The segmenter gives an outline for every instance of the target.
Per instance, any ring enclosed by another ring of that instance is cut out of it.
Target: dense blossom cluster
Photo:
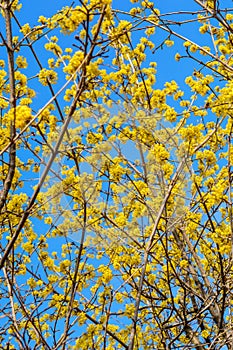
[[[0,107],[1,111],[0,136],[0,218],[1,222],[0,235],[1,298],[0,341],[3,349],[135,349],[230,348],[232,340],[232,244],[233,240],[232,213],[232,164],[233,160],[232,135],[233,71],[232,40],[233,14],[226,9],[222,10],[214,0],[197,2],[202,10],[182,22],[172,10],[169,16],[156,9],[154,2],[131,0],[130,10],[114,9],[111,0],[83,0],[64,7],[51,17],[39,16],[38,26],[16,22],[18,10],[23,11],[24,2],[3,0],[0,3],[2,18],[5,22],[7,35],[5,39],[1,36],[0,85]],[[171,75],[162,84],[157,82],[160,66],[154,61],[161,48],[162,55],[173,55],[177,66],[182,71],[185,58],[194,59],[195,69],[178,83]],[[195,42],[177,30],[194,21],[201,41]],[[177,40],[183,40],[183,46],[179,45],[179,53],[175,49]]]

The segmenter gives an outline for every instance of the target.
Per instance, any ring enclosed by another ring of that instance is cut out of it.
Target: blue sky
[[[181,40],[171,37],[175,42],[174,47],[170,48],[163,45],[162,49],[157,50],[154,54],[149,53],[145,65],[149,65],[149,61],[157,61],[157,71],[155,88],[162,88],[166,81],[176,80],[181,88],[184,90],[188,97],[192,94],[186,86],[184,82],[186,76],[192,74],[194,67],[199,68],[198,64],[187,58],[182,59],[180,62],[176,62],[174,57],[177,52],[184,54],[183,42]],[[27,1],[23,1],[23,8],[19,13],[19,17],[21,25],[28,23],[32,26],[36,25],[38,17],[42,15],[49,17],[64,6],[70,5],[68,1],[62,0],[52,0],[48,1],[43,0],[39,1],[33,1],[33,7],[31,2]],[[161,17],[173,20],[181,20],[183,21],[194,18],[190,12],[199,10],[199,6],[195,5],[195,1],[178,0],[180,1],[169,0],[157,2],[161,14],[174,12],[174,16],[167,16]],[[199,24],[191,22],[182,26],[172,26],[175,30],[200,44],[206,43],[203,36],[200,35],[198,31]],[[33,103],[34,108],[41,108],[48,99],[48,95],[43,93],[44,89],[38,84],[37,79],[30,81],[36,91],[36,97]],[[25,48],[25,56],[30,57],[29,62],[29,67],[28,72],[33,75],[39,71],[34,59],[27,48]],[[129,0],[121,1],[113,0],[113,7],[119,10],[128,11],[132,6]],[[168,34],[158,28],[155,36],[150,39],[155,41],[155,45],[159,46],[167,36]],[[68,46],[72,47],[75,42],[74,37],[75,33],[69,36],[65,36],[61,37],[61,41],[62,47]],[[47,58],[45,49],[39,59],[47,65]],[[43,38],[34,45],[36,49],[45,43],[47,39]],[[139,32],[138,36],[134,33],[136,41],[142,32]],[[58,91],[58,86],[54,85],[54,90]],[[177,11],[182,11],[182,14],[177,15]],[[79,5],[79,1],[75,1],[75,4]],[[225,4],[230,3],[228,0]],[[64,80],[59,83],[64,83]]]
[[[191,74],[195,64],[189,59],[184,59],[180,62],[176,62],[174,57],[177,52],[184,53],[183,42],[175,38],[175,47],[169,48],[164,45],[162,49],[157,50],[154,54],[148,53],[148,58],[144,65],[148,66],[150,61],[157,61],[157,80],[155,88],[162,88],[166,81],[176,80],[182,89],[185,89],[190,96],[190,91],[186,87],[184,83],[185,77]],[[42,0],[40,1],[34,1],[32,6],[30,1],[23,1],[23,7],[19,14],[19,18],[21,25],[29,23],[32,27],[37,24],[37,20],[40,15],[48,17],[52,15],[63,7],[70,4],[64,0],[52,0],[48,1]],[[180,11],[194,11],[199,8],[194,5],[194,1],[187,1],[183,0],[177,1],[169,0],[159,2],[159,7],[161,14]],[[48,95],[43,93],[44,89],[41,89],[41,85],[37,81],[37,79],[32,79],[29,84],[36,90],[36,97],[33,103],[34,108],[41,108],[48,99]],[[180,33],[199,41],[203,39],[198,32],[198,26],[195,22],[186,26],[177,28]],[[24,54],[25,49],[25,56],[29,58],[29,67],[26,74],[33,75],[40,70],[27,47],[19,53]],[[119,10],[128,11],[132,6],[129,0],[121,1],[113,0],[113,7]],[[68,46],[72,47],[75,42],[74,36],[76,33],[71,34],[73,35],[59,37],[62,48]],[[167,36],[168,34],[158,28],[155,36],[150,39],[155,41],[155,46],[159,46]],[[43,50],[39,58],[47,68],[47,58],[53,56]],[[39,42],[35,44],[35,49],[37,53],[41,52],[38,48],[48,41],[43,37]],[[193,16],[189,13],[178,16],[179,20],[184,20]],[[134,33],[135,39],[135,43],[140,37],[142,32]],[[178,19],[176,14],[168,18],[171,20]],[[56,92],[59,88],[56,84],[53,88]],[[25,151],[23,151],[25,159],[27,158]],[[33,175],[36,181],[38,180],[34,173]],[[79,1],[75,1],[75,4],[79,5]],[[58,82],[63,85],[64,80]],[[35,182],[29,183],[34,186]],[[58,30],[55,34],[59,35]],[[40,173],[44,167],[42,166]],[[131,150],[131,157],[133,156]]]
[[[191,74],[192,70],[192,65],[190,60],[184,61],[180,64],[174,61],[174,56],[177,51],[177,49],[182,48],[182,42],[176,39],[176,43],[175,48],[168,48],[164,47],[162,51],[158,50],[151,59],[157,61],[158,65],[158,74],[157,79],[159,87],[162,87],[163,83],[168,80],[175,79],[181,83],[186,72]],[[52,0],[48,1],[42,0],[40,1],[33,1],[33,7],[31,1],[24,1],[22,10],[19,17],[21,19],[21,23],[28,23],[32,26],[37,24],[37,18],[41,15],[48,17],[61,8],[70,4],[65,0]],[[194,11],[198,9],[198,6],[194,4],[194,1],[178,0],[180,1],[168,0],[166,1],[159,1],[158,6],[161,13],[167,13],[173,11]],[[180,33],[184,33],[189,37],[200,40],[200,35],[197,36],[197,31],[193,30],[196,24],[191,25],[178,28]],[[113,0],[113,8],[120,10],[127,11],[133,6],[129,0],[120,1],[118,0]],[[64,39],[68,42],[74,43],[73,35]],[[185,15],[185,14],[179,17],[183,19],[192,17],[189,15]],[[159,37],[161,34],[161,39],[167,36],[167,34],[160,32]],[[161,41],[160,38],[156,36],[156,40],[158,40],[158,45]],[[79,5],[79,1],[75,1],[75,4]],[[174,17],[170,18],[174,20]]]
[[[185,52],[181,40],[175,39],[175,46],[171,48],[164,46],[162,50],[156,51],[154,55],[150,54],[148,57],[148,61],[155,61],[158,63],[157,72],[157,79],[156,88],[162,88],[166,81],[176,80],[183,90],[184,88],[189,96],[190,94],[189,89],[185,88],[184,80],[186,76],[192,74],[194,66],[198,68],[198,64],[194,63],[189,59],[185,59],[180,62],[175,62],[174,57],[177,52]],[[33,2],[24,0],[22,12],[19,13],[19,18],[22,25],[28,22],[32,26],[37,24],[37,18],[41,15],[48,17],[58,10],[62,7],[72,3],[64,0],[49,0],[33,1]],[[161,13],[165,13],[173,11],[195,11],[199,8],[194,1],[181,0],[177,1],[173,0],[164,1],[157,1]],[[204,40],[198,31],[198,25],[195,23],[188,24],[177,28],[181,34],[185,35],[200,44],[204,44]],[[39,84],[35,83],[37,95],[37,103],[33,106],[40,108],[48,99],[47,95],[40,92]],[[132,5],[129,0],[114,0],[113,7],[122,10],[128,10]],[[67,36],[60,41],[65,45],[70,46],[75,42],[73,33],[71,36]],[[158,45],[163,41],[166,36],[161,30],[158,30],[157,34],[155,35],[156,45]],[[53,250],[55,249],[59,250],[61,245],[61,240],[54,239],[54,243],[51,248]],[[35,221],[35,225],[38,225],[41,234],[45,233],[48,227]],[[38,67],[34,66],[34,60],[32,56],[28,66],[32,65],[32,71],[35,72]],[[184,20],[192,17],[191,13],[178,16]],[[29,178],[32,175],[36,181],[41,174],[36,174],[29,174]],[[46,63],[47,58],[44,56],[39,58]],[[24,150],[24,157],[27,158],[27,155]],[[232,3],[229,1],[225,1],[225,4]],[[74,2],[79,5],[79,0]],[[30,182],[30,185],[35,185],[35,183]],[[55,91],[57,91],[57,86],[54,87]],[[2,22],[0,25],[2,28]]]
[[[187,89],[184,81],[185,77],[192,74],[194,66],[198,69],[198,64],[187,58],[183,58],[181,62],[175,62],[174,57],[177,52],[184,54],[183,41],[172,36],[170,37],[176,41],[174,47],[170,48],[163,46],[163,48],[156,51],[153,55],[149,54],[147,61],[156,61],[157,65],[156,88],[162,88],[165,82],[173,79],[177,81],[178,85],[190,95],[189,89]],[[23,8],[19,15],[20,22],[23,24],[28,22],[32,26],[37,24],[37,18],[41,15],[48,17],[50,16],[63,7],[68,6],[73,2],[64,0],[45,0],[37,1],[38,0],[32,2],[28,1],[23,1]],[[153,1],[157,6],[162,14],[174,13],[174,15],[160,17],[169,19],[171,21],[181,20],[182,21],[195,19],[191,12],[200,11],[200,7],[194,1],[181,0],[177,1],[171,0],[167,0],[163,1]],[[200,44],[211,44],[206,41],[206,37],[199,34],[198,30],[199,24],[190,22],[181,26],[172,25],[171,28],[190,39],[190,38]],[[123,11],[129,10],[134,5],[128,0],[113,0],[113,8]],[[164,39],[168,34],[161,30],[157,29],[157,33],[154,37],[155,45],[159,46]],[[62,45],[72,46],[75,42],[73,33],[71,36],[62,37],[60,41]],[[219,3],[224,7],[232,6],[232,2],[230,0],[226,0]],[[43,101],[43,96],[40,96],[40,91],[37,91],[38,98],[38,102]],[[39,58],[46,64],[47,59],[45,55]],[[79,1],[74,1],[75,5],[79,5]],[[177,11],[182,11],[182,14],[177,15]],[[135,38],[137,38],[137,34],[134,32]],[[37,43],[34,47],[37,48]],[[140,37],[141,33],[138,34]]]

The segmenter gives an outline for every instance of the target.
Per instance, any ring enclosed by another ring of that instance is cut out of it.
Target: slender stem
[[[6,0],[4,5],[2,5],[4,13],[5,18],[6,34],[6,39],[5,43],[7,51],[8,63],[9,78],[10,94],[10,99],[9,97],[10,105],[10,109],[13,109],[15,112],[16,102],[15,89],[14,66],[14,50],[12,40],[12,31],[10,11],[10,0]],[[9,150],[9,163],[7,175],[4,182],[3,189],[0,195],[0,214],[6,202],[6,199],[10,190],[15,172],[16,154],[16,143],[11,142]],[[15,114],[13,119],[10,123],[10,141],[15,137]]]

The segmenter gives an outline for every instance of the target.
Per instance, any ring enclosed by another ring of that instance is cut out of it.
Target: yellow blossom
[[[18,56],[16,59],[16,63],[19,68],[27,68],[27,64],[28,66],[26,58],[22,56]]]
[[[55,84],[57,81],[58,77],[57,73],[53,70],[49,70],[44,68],[41,70],[40,71],[38,76],[39,78],[39,80],[43,86],[48,85],[48,83]]]

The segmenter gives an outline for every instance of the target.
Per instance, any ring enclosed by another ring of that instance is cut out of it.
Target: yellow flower
[[[182,56],[178,53],[176,53],[175,58],[176,61],[180,61],[181,57]]]
[[[175,92],[177,91],[178,87],[177,83],[173,80],[171,82],[167,82],[164,84],[166,88],[166,93],[170,95],[171,95]]]
[[[120,212],[115,220],[116,224],[120,227],[121,227],[125,226],[127,222],[127,218],[125,217],[124,213],[121,212],[121,214]]]
[[[37,284],[34,278],[30,278],[27,280],[27,284],[32,288],[34,288],[38,285]]]
[[[233,14],[229,13],[228,14],[227,13],[225,17],[226,19],[227,20],[233,20]]]
[[[22,56],[18,56],[16,59],[16,65],[20,68],[27,68],[28,65],[27,62],[26,58]]]
[[[84,55],[83,52],[79,51],[78,51],[74,53],[74,54],[71,58],[69,64],[64,68],[64,72],[66,73],[73,74],[78,68],[82,63],[84,59]]]
[[[187,267],[189,264],[190,263],[186,260],[181,260],[180,263],[180,267]]]
[[[31,253],[33,252],[34,248],[34,247],[32,243],[28,241],[28,242],[22,244],[22,250],[23,248],[26,252]]]
[[[208,25],[206,24],[202,25],[199,29],[199,31],[201,34],[205,34],[206,33],[208,29]]]
[[[23,25],[20,31],[25,35],[26,35],[31,32],[31,28],[29,24],[30,23],[27,23]]]
[[[229,54],[230,52],[229,48],[225,45],[219,45],[219,50],[222,54],[226,55],[224,54]]]
[[[185,41],[183,45],[184,47],[188,47],[192,44],[188,41]]]
[[[21,129],[26,126],[26,125],[32,118],[31,108],[25,105],[20,105],[15,108],[16,109],[11,109],[6,115],[10,120],[15,121],[15,127]]]
[[[176,121],[177,115],[177,113],[173,107],[168,107],[164,114],[164,115],[166,119],[167,120],[171,122],[172,122]]]
[[[207,338],[209,335],[209,331],[205,330],[204,329],[201,333],[202,337]]]
[[[154,161],[152,160],[156,160],[158,163],[162,163],[169,158],[169,153],[166,149],[165,146],[159,143],[157,145],[156,143],[150,151],[149,151],[148,155],[148,159]]]
[[[174,41],[170,40],[165,40],[165,42],[164,42],[166,46],[170,47],[174,45]]]
[[[56,55],[58,56],[62,54],[62,50],[60,46],[56,43],[54,42],[50,42],[45,44],[45,49],[52,52]]]
[[[7,108],[9,104],[7,101],[2,98],[0,98],[0,108],[3,109]]]
[[[190,47],[190,51],[194,53],[198,50],[198,47],[195,45],[191,45]]]
[[[49,70],[44,68],[39,72],[39,80],[41,83],[41,84],[45,86],[49,84],[47,83],[55,84],[57,81],[58,77],[57,73],[53,70]]]

